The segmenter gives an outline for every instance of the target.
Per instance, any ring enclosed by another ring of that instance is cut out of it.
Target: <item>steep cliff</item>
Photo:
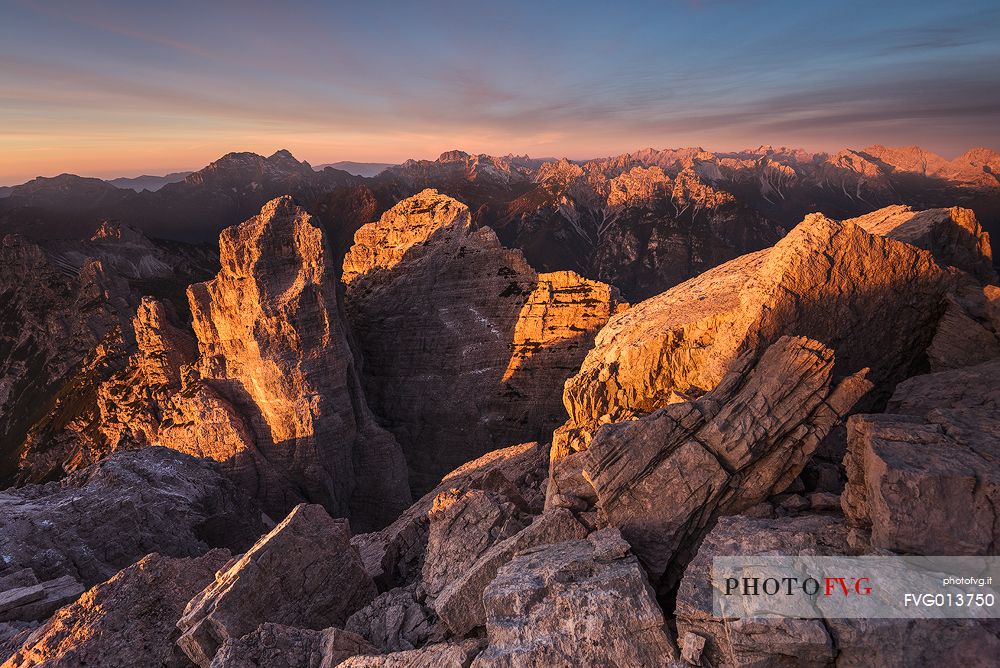
[[[390,209],[379,221],[362,227],[345,259],[346,307],[362,355],[365,389],[373,408],[403,445],[416,491],[430,489],[444,473],[486,452],[515,443],[544,437],[563,417],[558,401],[559,389],[584,356],[594,334],[620,306],[616,290],[568,272],[538,276],[519,251],[503,248],[490,228],[472,229],[470,212],[464,204],[428,189]]]

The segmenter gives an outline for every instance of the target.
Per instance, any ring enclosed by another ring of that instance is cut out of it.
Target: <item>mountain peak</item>
[[[472,156],[468,153],[458,149],[444,152],[439,157],[437,161],[441,163],[465,161]]]

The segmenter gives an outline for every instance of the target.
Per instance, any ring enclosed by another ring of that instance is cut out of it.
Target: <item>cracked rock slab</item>
[[[350,615],[375,598],[377,591],[356,550],[350,543],[350,532],[347,520],[333,520],[321,506],[300,504],[278,525],[238,560],[217,574],[215,581],[189,603],[177,625],[183,634],[177,642],[191,660],[204,668],[208,667],[219,648],[230,638],[241,638],[266,622],[317,630],[333,626],[341,627]]]
[[[489,646],[475,659],[474,668],[600,665],[613,665],[623,668],[665,666],[676,657],[676,650],[663,628],[664,618],[643,570],[616,529],[604,529],[585,539],[561,542],[528,550],[503,567],[483,595]]]

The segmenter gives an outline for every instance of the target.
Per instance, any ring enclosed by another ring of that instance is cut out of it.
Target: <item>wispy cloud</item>
[[[988,0],[960,0],[950,3],[879,2],[803,3],[789,0],[640,2],[608,11],[606,4],[562,1],[481,5],[447,1],[416,4],[374,2],[350,8],[334,3],[304,2],[285,7],[255,2],[140,4],[111,1],[89,6],[63,1],[4,0],[0,41],[0,180],[69,169],[105,170],[194,167],[232,148],[271,151],[283,144],[315,162],[343,159],[398,160],[456,147],[493,152],[539,152],[584,157],[655,145],[695,144],[722,149],[762,143],[801,143],[824,150],[876,141],[918,143],[943,153],[956,153],[973,144],[1000,145],[1000,8]]]

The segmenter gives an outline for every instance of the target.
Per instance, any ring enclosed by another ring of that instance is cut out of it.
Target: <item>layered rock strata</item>
[[[587,351],[595,333],[621,305],[615,289],[568,272],[538,276],[518,251],[503,248],[490,228],[473,229],[468,207],[433,190],[426,190],[390,208],[379,221],[361,227],[344,262],[347,311],[361,351],[366,392],[375,411],[398,438],[406,453],[414,489],[423,492],[434,486],[444,473],[486,452],[513,443],[545,437],[563,418],[557,401],[559,389]]]
[[[280,516],[302,499],[321,504],[337,516],[350,516],[360,529],[385,524],[405,508],[409,501],[404,463],[395,440],[376,424],[366,405],[338,309],[336,275],[323,231],[287,196],[266,203],[259,215],[222,233],[220,240],[222,271],[212,280],[188,288],[200,356],[197,366],[202,381],[234,404],[249,424],[257,451],[282,482],[276,488],[267,484],[272,476],[256,474],[255,458],[237,456],[232,463],[234,475],[245,485],[259,485],[254,494],[266,508]]]
[[[838,382],[834,380],[835,356],[831,349],[803,337],[781,337],[759,357],[749,352],[738,361],[713,391],[696,401],[674,404],[638,419],[601,427],[586,450],[554,462],[550,471],[549,506],[597,507],[603,522],[619,528],[657,584],[667,590],[676,582],[700,541],[719,516],[742,511],[785,489],[798,475],[823,438],[871,387],[862,369]]]

